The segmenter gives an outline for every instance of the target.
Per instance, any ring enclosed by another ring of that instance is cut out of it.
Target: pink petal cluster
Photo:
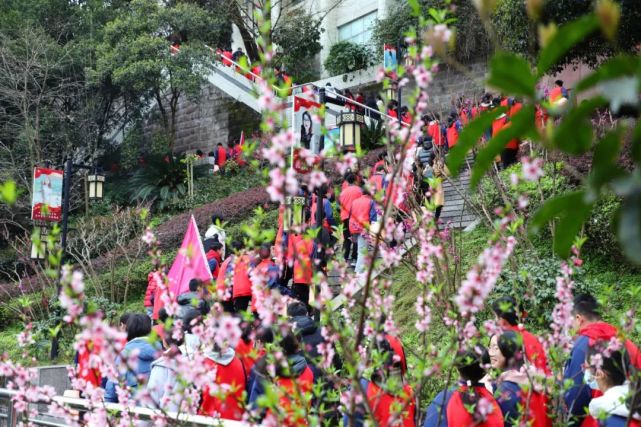
[[[516,244],[516,239],[512,236],[500,240],[489,248],[486,248],[480,255],[477,263],[467,274],[458,291],[455,301],[462,316],[468,316],[478,312],[483,308],[485,301],[494,287],[497,281],[505,263],[510,256]]]

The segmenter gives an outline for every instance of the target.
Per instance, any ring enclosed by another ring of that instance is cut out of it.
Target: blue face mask
[[[595,377],[592,375],[590,371],[586,369],[584,372],[584,383],[590,387],[590,389],[597,390],[599,389],[598,384]]]

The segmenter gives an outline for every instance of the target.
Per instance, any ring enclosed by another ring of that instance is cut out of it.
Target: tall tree
[[[109,83],[120,88],[121,102],[129,107],[131,112],[126,119],[145,113],[153,104],[158,109],[171,149],[175,140],[175,119],[180,97],[198,94],[205,75],[207,63],[211,60],[211,52],[206,48],[202,35],[211,33],[211,29],[218,23],[204,10],[196,5],[187,3],[164,6],[155,0],[133,0],[118,10],[117,16],[106,25],[102,41],[98,44],[96,66],[91,75],[94,82]],[[179,49],[172,49],[173,42],[179,44]]]

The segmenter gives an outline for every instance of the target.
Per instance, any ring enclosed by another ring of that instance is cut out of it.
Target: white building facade
[[[399,0],[280,0],[275,6],[271,16],[273,20],[281,13],[286,13],[290,10],[301,8],[315,17],[323,19],[321,25],[325,30],[321,35],[321,41],[322,48],[318,60],[322,78],[330,77],[322,66],[329,53],[331,46],[342,41],[350,41],[356,43],[369,45],[373,48],[382,50],[382,46],[371,46],[373,27],[377,19],[383,19],[392,5],[399,2]],[[232,42],[232,47],[242,46],[242,41],[238,29],[234,26]],[[280,10],[281,4],[284,9]]]

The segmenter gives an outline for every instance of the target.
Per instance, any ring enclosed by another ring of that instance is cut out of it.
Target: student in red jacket
[[[242,420],[244,412],[244,396],[247,377],[244,366],[239,358],[235,355],[235,351],[231,348],[221,350],[215,343],[213,350],[206,353],[205,363],[209,372],[215,372],[215,383],[218,387],[213,387],[205,386],[203,389],[199,414],[209,416],[218,416],[223,419],[234,420],[238,421]]]
[[[222,143],[218,143],[217,145],[216,158],[216,165],[221,169],[223,169],[227,160],[227,152],[225,148],[226,147],[223,147]]]
[[[450,389],[446,389],[439,393],[427,409],[423,427],[504,427],[504,419],[500,408],[496,400],[481,381],[486,373],[483,367],[486,363],[482,361],[483,357],[477,352],[485,349],[461,351],[457,356],[456,364],[460,377],[457,385]]]
[[[383,360],[382,367],[376,368],[369,381],[361,378],[360,385],[364,392],[373,417],[379,427],[415,427],[415,420],[416,404],[413,390],[404,380],[400,363],[394,359],[394,352],[386,340],[376,341],[377,350],[382,354]],[[345,427],[350,426],[350,418],[354,419],[354,427],[360,427],[364,426],[365,409],[360,405],[355,410],[353,414],[349,413],[344,414],[343,421]]]
[[[522,338],[526,357],[534,366],[542,372],[548,375],[551,373],[548,365],[545,351],[538,337],[527,331],[523,325],[519,323],[520,319],[518,305],[514,298],[508,296],[504,296],[493,302],[492,308],[496,316],[497,323],[503,330],[511,330],[519,333]]]
[[[250,255],[246,252],[241,252],[236,255],[236,259],[234,265],[232,279],[232,295],[235,313],[239,313],[247,310],[251,301],[252,295],[251,282],[249,274],[251,265],[251,260]]]
[[[293,280],[292,291],[295,298],[309,306],[310,285],[312,287],[313,273],[313,265],[312,258],[314,250],[314,242],[312,238],[302,234],[292,234],[288,237],[292,238],[294,262],[293,269]]]
[[[144,306],[146,310],[147,315],[151,318],[153,315],[154,300],[158,283],[159,276],[156,271],[153,271],[148,274],[148,283],[145,294],[144,301]]]
[[[223,245],[217,241],[213,241],[213,239],[209,239],[204,242],[204,244],[206,251],[206,258],[208,262],[209,267],[212,274],[212,277],[217,278],[222,264],[222,251]]]
[[[279,344],[287,360],[285,366],[277,363],[274,374],[268,367],[267,359],[263,357],[256,362],[253,371],[255,376],[249,396],[249,406],[258,407],[258,399],[266,393],[266,389],[270,389],[272,395],[277,396],[279,412],[275,412],[269,409],[262,415],[277,417],[279,426],[291,427],[308,426],[307,420],[301,416],[303,408],[306,412],[310,409],[310,397],[315,379],[311,366],[305,358],[301,355],[299,342],[292,331],[284,335]]]
[[[434,115],[431,120],[428,124],[427,133],[432,137],[433,145],[437,147],[445,147],[445,139],[442,132],[441,126],[438,119],[436,115]]]
[[[355,261],[357,257],[357,252],[356,241],[352,242],[352,237],[349,230],[349,217],[353,201],[360,197],[362,194],[362,190],[356,183],[356,175],[352,172],[348,172],[345,177],[345,181],[348,185],[342,189],[338,198],[340,209],[340,219],[343,224],[343,232],[344,242],[343,246],[344,250],[344,257],[345,261]]]
[[[448,125],[446,133],[446,138],[447,142],[448,150],[457,144],[460,130],[462,129],[461,123],[456,116],[456,113],[452,113],[448,121]]]
[[[600,307],[594,296],[584,294],[575,296],[573,309],[574,327],[578,332],[571,351],[570,358],[566,364],[564,372],[564,381],[570,381],[574,384],[565,393],[564,398],[567,409],[573,417],[573,426],[592,427],[598,426],[597,421],[590,416],[585,416],[587,410],[592,399],[601,395],[600,391],[591,389],[584,381],[585,373],[585,362],[591,348],[598,344],[606,343],[614,337],[620,336],[617,328],[601,320],[600,313]],[[627,339],[623,344],[628,354],[631,364],[637,369],[641,369],[641,355],[636,345]]]
[[[368,250],[368,243],[367,236],[370,225],[377,220],[376,204],[369,193],[366,189],[361,196],[352,203],[350,212],[349,223],[349,230],[352,238],[356,238],[357,250],[357,257],[355,269],[355,273],[361,273],[365,271],[365,260]]]
[[[515,163],[516,164],[519,145],[519,140],[514,138],[507,142],[506,145],[501,153],[501,159],[502,167],[506,168]],[[503,114],[493,121],[492,130],[492,137],[494,137],[500,132],[505,130],[511,125],[506,114]]]
[[[505,427],[518,427],[522,425],[527,425],[531,427],[551,427],[552,423],[548,415],[547,398],[542,391],[542,387],[535,376],[530,373],[524,363],[526,357],[523,351],[522,338],[516,331],[508,330],[499,335],[492,336],[490,340],[489,353],[491,367],[501,373],[492,385],[495,395],[504,417]]]

